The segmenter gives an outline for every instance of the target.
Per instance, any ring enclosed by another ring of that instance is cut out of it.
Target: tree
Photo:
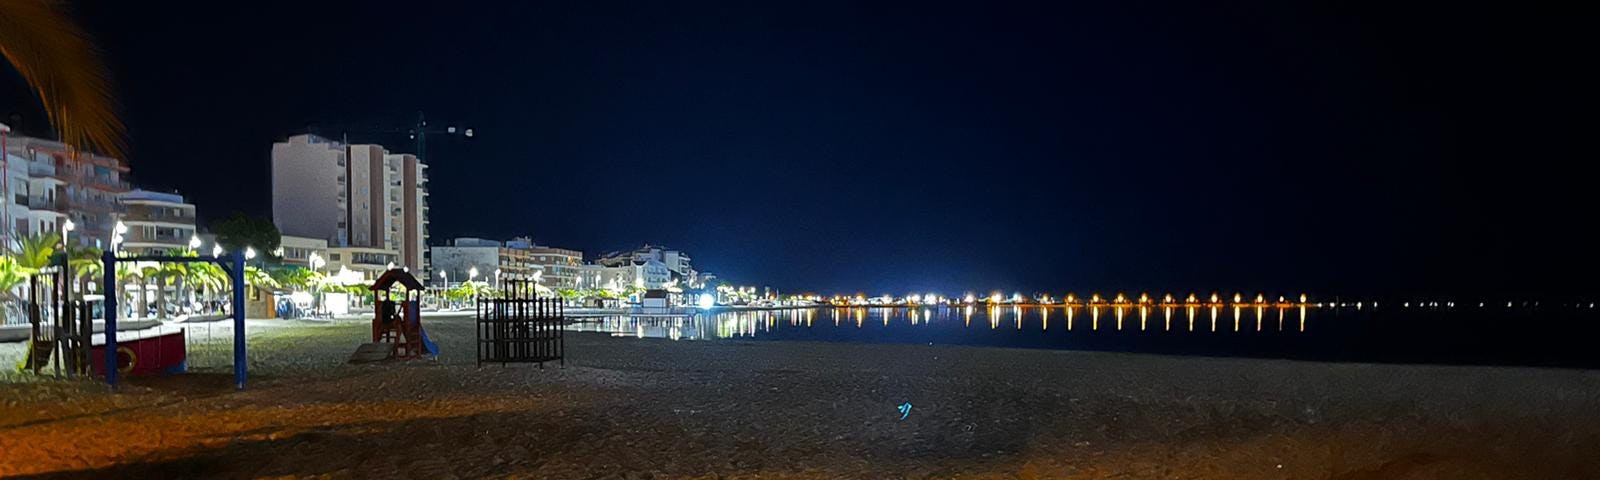
[[[26,270],[30,274],[35,273],[51,265],[51,258],[60,242],[60,237],[54,233],[45,233],[45,234],[23,237],[16,240],[13,246],[14,259],[18,266]]]
[[[280,247],[281,235],[277,228],[269,219],[251,216],[236,212],[230,216],[211,224],[211,232],[217,236],[217,242],[230,252],[241,251],[246,248],[253,248],[257,254],[275,260],[274,252]]]
[[[245,280],[248,287],[253,287],[258,289],[267,288],[276,288],[280,286],[277,281],[263,269],[247,265],[245,268]]]
[[[5,263],[0,265],[4,270],[0,275],[0,299],[6,300],[7,313],[12,306],[19,306],[26,300],[15,294],[15,290],[27,283],[28,278],[52,264],[52,256],[55,252],[59,237],[53,233],[17,238],[10,247],[10,252],[2,257]]]
[[[281,265],[268,268],[267,272],[280,287],[307,291],[315,289],[321,280],[321,274],[310,269],[291,265]]]
[[[109,76],[89,36],[65,14],[62,0],[6,0],[0,3],[0,53],[38,96],[60,140],[75,150],[97,150],[121,158],[123,147],[123,125],[116,113]]]
[[[15,290],[26,283],[28,276],[26,272],[12,257],[5,255],[0,255],[0,302],[3,302],[4,310],[0,312],[0,323],[7,323],[5,320],[11,317],[12,309],[21,307],[22,299],[15,294]]]
[[[76,298],[81,299],[82,295],[87,293],[89,284],[99,280],[102,271],[102,250],[91,246],[80,246],[68,245],[67,250],[69,272],[78,287]]]

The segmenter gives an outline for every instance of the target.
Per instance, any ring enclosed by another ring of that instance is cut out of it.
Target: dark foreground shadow
[[[553,456],[568,453],[579,437],[606,434],[572,422],[561,423],[542,420],[530,414],[500,412],[462,416],[385,422],[353,423],[307,430],[276,438],[267,437],[274,429],[233,432],[218,440],[225,443],[215,447],[193,447],[155,452],[146,457],[152,460],[134,460],[110,466],[9,477],[23,479],[132,478],[255,478],[267,476],[311,476],[428,478],[501,476],[535,467]]]

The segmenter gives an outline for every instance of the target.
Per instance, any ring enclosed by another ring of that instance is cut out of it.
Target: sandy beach
[[[0,383],[0,476],[8,478],[860,478],[1488,479],[1600,478],[1600,372],[1582,370],[1353,364],[964,347],[787,342],[687,342],[569,333],[567,366],[474,366],[471,319],[430,319],[429,332],[445,349],[438,361],[349,366],[343,362],[369,329],[365,323],[303,324],[252,335],[252,384],[247,391],[233,392],[223,368],[204,368],[180,377],[136,380],[119,394],[89,382],[27,381]],[[904,421],[896,407],[907,401],[914,406]]]

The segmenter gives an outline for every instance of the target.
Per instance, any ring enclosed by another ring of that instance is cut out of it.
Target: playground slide
[[[415,326],[420,334],[420,339],[423,347],[429,355],[438,356],[439,350],[437,346],[427,334],[425,330],[420,324],[421,313],[418,302],[409,302],[406,307],[408,313],[407,318],[411,318],[412,326]]]
[[[425,330],[419,327],[420,337],[422,345],[429,355],[437,356],[439,354],[439,350],[434,341],[433,343]]]

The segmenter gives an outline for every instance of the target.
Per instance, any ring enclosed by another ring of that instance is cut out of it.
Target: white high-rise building
[[[391,266],[407,268],[420,279],[428,279],[427,250],[427,186],[426,165],[410,154],[392,154],[379,145],[350,145],[309,134],[293,136],[272,146],[273,220],[283,235],[327,239],[330,251],[330,264],[376,273]],[[341,253],[353,253],[347,260]]]

